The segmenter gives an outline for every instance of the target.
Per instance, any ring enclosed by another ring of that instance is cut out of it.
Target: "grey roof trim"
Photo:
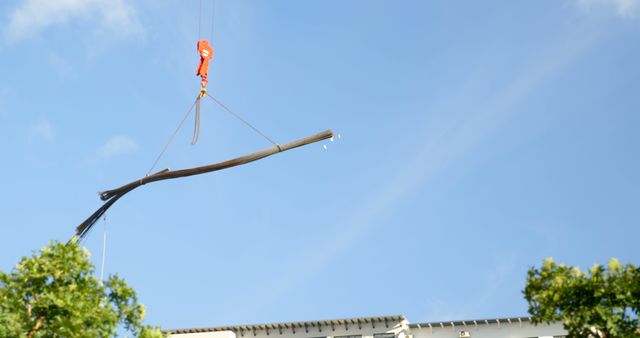
[[[471,320],[445,321],[439,322],[432,322],[409,324],[409,328],[428,328],[433,327],[435,328],[440,327],[463,326],[485,325],[494,324],[509,324],[527,322],[531,322],[531,317],[508,317],[506,318],[483,319]]]
[[[242,325],[217,327],[199,328],[176,329],[164,330],[163,332],[171,334],[201,333],[206,332],[228,331],[239,332],[250,332],[262,330],[280,330],[301,328],[306,330],[310,327],[331,326],[372,323],[378,323],[402,321],[407,319],[402,315],[393,315],[391,316],[363,317],[357,318],[338,319],[313,321],[290,322],[263,324]]]

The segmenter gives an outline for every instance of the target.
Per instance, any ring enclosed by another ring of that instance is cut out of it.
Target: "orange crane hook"
[[[206,96],[206,87],[208,83],[208,76],[209,62],[213,59],[214,55],[214,50],[213,48],[206,39],[197,41],[197,50],[200,56],[200,61],[196,71],[196,75],[201,77],[201,88],[200,97]]]

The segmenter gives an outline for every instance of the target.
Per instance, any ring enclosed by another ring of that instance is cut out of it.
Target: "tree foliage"
[[[52,243],[30,257],[23,257],[11,273],[0,272],[0,338],[19,337],[115,337],[118,330],[124,330],[137,337],[163,337],[159,329],[143,325],[145,310],[143,305],[138,303],[135,291],[117,276],[111,276],[103,283],[94,276],[94,268],[89,259],[89,253],[74,239],[68,243]]]
[[[594,337],[605,338],[621,338],[640,337],[638,314],[640,310],[640,269],[631,264],[623,265],[616,259],[611,259],[607,267],[597,264],[585,273],[578,268],[557,264],[551,258],[545,259],[541,268],[531,268],[528,272],[526,286],[523,292],[529,304],[529,311],[535,323],[561,321],[571,337],[580,338]]]

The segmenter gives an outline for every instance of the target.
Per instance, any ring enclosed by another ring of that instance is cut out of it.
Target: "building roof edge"
[[[403,321],[407,319],[402,315],[391,315],[389,316],[383,316],[363,317],[339,319],[323,320],[273,323],[227,326],[198,328],[176,329],[163,330],[163,332],[171,334],[201,333],[208,332],[233,331],[248,332],[262,330],[275,330],[316,327],[321,326],[361,324],[375,322],[381,323],[382,322]]]
[[[510,324],[517,323],[530,322],[532,317],[506,317],[504,318],[481,319],[469,320],[461,320],[447,321],[429,322],[409,324],[409,328],[419,328],[440,327],[463,326],[485,325],[494,324]]]

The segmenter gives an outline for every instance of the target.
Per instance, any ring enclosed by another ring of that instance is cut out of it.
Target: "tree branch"
[[[40,316],[37,320],[35,325],[28,335],[28,338],[32,338],[35,334],[42,324],[45,318],[44,316]]]

